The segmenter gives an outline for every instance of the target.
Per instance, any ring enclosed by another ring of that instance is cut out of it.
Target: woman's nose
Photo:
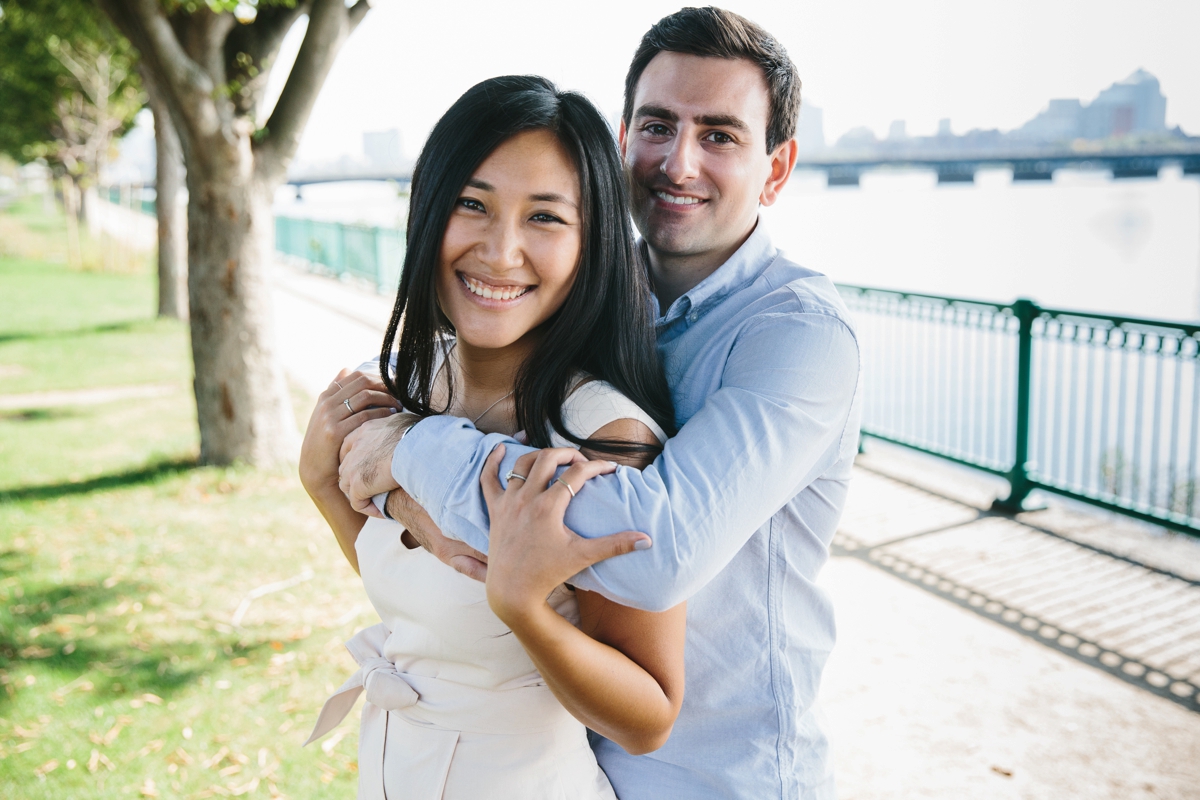
[[[486,265],[497,270],[508,270],[520,267],[524,262],[522,237],[514,224],[503,220],[496,220],[489,227],[479,249],[479,259]]]

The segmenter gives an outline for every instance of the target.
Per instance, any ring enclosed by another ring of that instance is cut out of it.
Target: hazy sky
[[[1038,112],[1052,96],[1091,99],[1102,89],[1141,66],[1157,76],[1168,99],[1167,122],[1200,135],[1200,3],[1195,0],[1143,0],[1137,3],[1108,0],[977,0],[967,3],[949,0],[788,2],[761,0],[726,0],[724,6],[762,24],[782,41],[800,70],[805,100],[824,109],[826,140],[831,142],[853,126],[866,125],[882,136],[893,119],[906,119],[910,134],[932,134],[940,118],[950,117],[956,134],[972,128],[1014,128]],[[384,0],[373,9],[344,48],[326,82],[301,146],[300,157],[317,161],[360,152],[362,131],[400,128],[408,155],[415,156],[430,127],[454,99],[478,80],[501,74],[539,73],[590,96],[609,117],[620,109],[624,72],[639,38],[651,24],[680,7],[678,2],[616,0],[586,5],[519,0],[419,2]],[[294,30],[278,67],[286,68],[302,32]]]

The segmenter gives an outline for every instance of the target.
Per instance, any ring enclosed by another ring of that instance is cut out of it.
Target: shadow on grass
[[[14,411],[0,411],[0,421],[15,422],[38,422],[69,418],[81,416],[79,409],[67,407],[54,407],[48,408],[25,409]]]
[[[193,625],[187,641],[161,641],[154,633],[125,627],[132,620],[107,608],[119,599],[148,596],[148,588],[140,582],[124,583],[106,581],[101,583],[49,584],[22,587],[21,596],[0,610],[0,674],[11,673],[16,667],[34,667],[61,674],[75,688],[86,678],[95,697],[115,697],[148,692],[166,698],[237,656],[248,656],[268,646],[269,641],[247,641],[232,630],[225,633]],[[11,550],[0,552],[0,575],[28,574],[34,566],[27,554]],[[0,691],[0,709],[16,694],[11,686],[7,692]],[[190,621],[180,620],[172,631],[186,630]]]
[[[65,330],[35,331],[19,331],[0,333],[0,344],[17,341],[84,336],[95,334],[126,332],[130,331],[147,321],[141,319],[103,324],[87,327]]]
[[[0,489],[0,504],[31,500],[45,500],[74,495],[151,483],[166,477],[198,468],[199,465],[195,458],[182,458],[155,462],[139,468],[123,472],[99,476],[83,481],[20,487],[9,489]]]

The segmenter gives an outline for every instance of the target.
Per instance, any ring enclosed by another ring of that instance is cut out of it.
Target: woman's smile
[[[458,272],[457,274],[463,287],[478,301],[493,301],[490,303],[484,302],[485,306],[503,307],[524,297],[536,288],[536,286],[526,285],[498,284]]]

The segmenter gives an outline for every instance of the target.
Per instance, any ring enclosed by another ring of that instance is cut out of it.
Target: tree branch
[[[158,0],[98,0],[100,6],[137,49],[159,79],[160,87],[169,95],[177,99],[181,120],[187,124],[181,127],[181,133],[188,128],[195,137],[211,135],[220,125],[212,95],[214,87],[213,82],[201,67],[187,55]]]
[[[358,0],[348,11],[351,33],[355,29],[362,20],[373,5],[372,0]]]
[[[298,146],[301,135],[323,84],[342,45],[370,6],[367,0],[360,0],[352,9],[347,9],[343,0],[314,0],[305,37],[285,86],[266,126],[266,137],[256,145],[256,168],[261,176],[270,181],[281,179]],[[352,11],[357,20],[351,23]]]
[[[224,55],[228,78],[242,86],[233,99],[240,113],[249,114],[259,123],[259,108],[269,75],[283,40],[300,16],[308,14],[311,0],[303,0],[291,6],[273,5],[260,8],[253,23],[239,26],[230,33],[225,42]]]

